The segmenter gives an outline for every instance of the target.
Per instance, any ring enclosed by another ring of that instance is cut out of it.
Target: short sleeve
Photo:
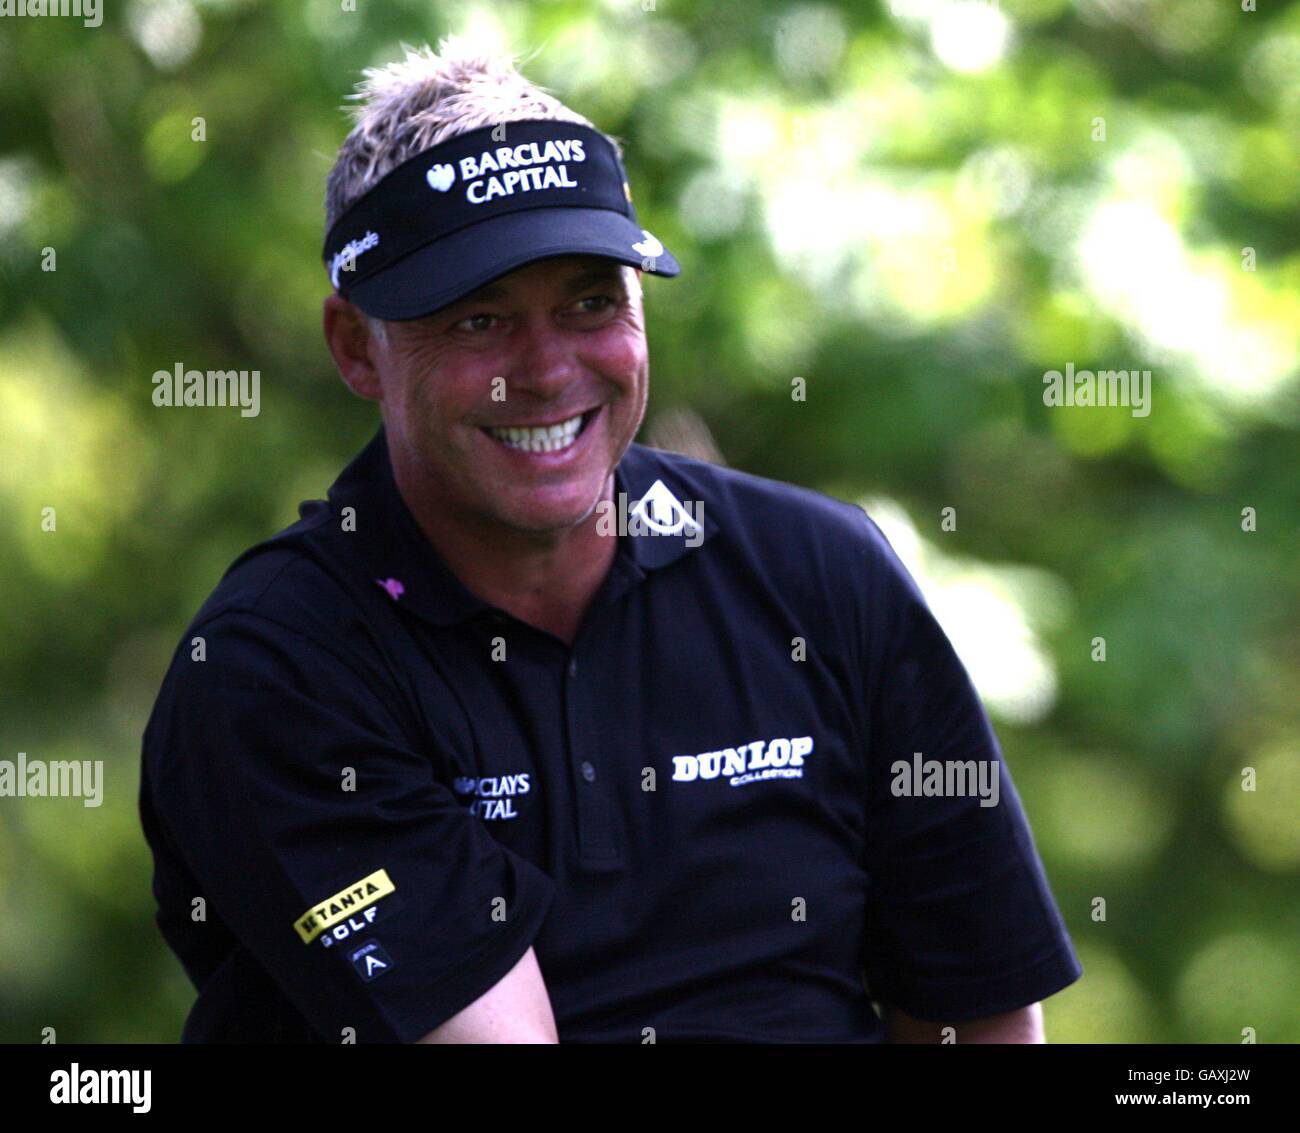
[[[868,762],[866,807],[868,894],[863,966],[872,998],[930,1022],[958,1022],[1006,1012],[1037,1002],[1073,983],[1082,973],[1033,842],[1030,828],[990,722],[967,673],[914,582],[879,529],[868,518],[866,620]]]
[[[401,703],[373,664],[340,656],[319,641],[256,614],[227,612],[199,628],[207,655],[200,661],[179,652],[165,683],[150,772],[157,813],[214,913],[258,962],[324,1041],[339,1042],[351,1027],[358,1042],[414,1042],[473,1002],[511,970],[538,934],[555,894],[554,883],[542,870],[498,844],[434,774],[434,762],[401,724]]]

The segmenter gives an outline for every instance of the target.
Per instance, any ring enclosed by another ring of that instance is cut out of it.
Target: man
[[[330,177],[325,258],[337,291],[324,301],[324,334],[343,381],[379,406],[383,427],[322,500],[303,504],[299,523],[239,557],[184,634],[145,734],[140,814],[155,857],[159,926],[199,990],[185,1041],[443,1042],[942,1041],[1043,1041],[1039,1002],[1081,974],[992,732],[963,668],[883,536],[858,508],[823,495],[634,444],[646,407],[648,372],[641,274],[677,275],[678,263],[638,221],[617,146],[503,62],[451,45],[369,74],[364,106]],[[898,764],[918,754],[937,767],[991,770],[1001,790],[903,791]]]

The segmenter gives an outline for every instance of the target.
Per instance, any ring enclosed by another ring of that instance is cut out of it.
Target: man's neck
[[[408,481],[396,464],[394,470],[397,487],[419,527],[440,557],[468,590],[486,601],[572,645],[586,611],[609,570],[617,549],[617,539],[597,532],[598,512],[594,511],[582,524],[561,532],[528,533],[499,527],[489,529],[443,511],[434,493]],[[614,479],[611,473],[601,499],[613,498]]]

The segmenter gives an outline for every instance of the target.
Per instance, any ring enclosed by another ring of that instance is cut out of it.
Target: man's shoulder
[[[674,494],[681,494],[683,504],[691,500],[711,513],[721,532],[732,539],[768,535],[793,543],[812,541],[863,547],[869,545],[877,532],[863,508],[815,489],[751,473],[672,452],[638,444],[630,447],[636,472],[643,482],[661,478]],[[650,485],[638,482],[637,487],[642,491]]]
[[[144,735],[145,751],[160,756],[177,735],[202,727],[207,717],[238,709],[237,698],[275,688],[292,689],[300,695],[365,698],[376,694],[383,666],[361,586],[347,569],[336,516],[325,500],[311,500],[300,505],[300,520],[246,549],[233,560],[183,632],[173,652]]]
[[[327,500],[311,500],[301,503],[299,520],[244,550],[232,561],[188,625],[186,639],[215,624],[250,619],[325,643],[338,636],[355,617],[357,603],[354,583],[346,574],[334,540],[334,516]]]

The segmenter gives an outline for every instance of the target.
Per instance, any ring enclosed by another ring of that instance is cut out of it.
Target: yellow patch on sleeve
[[[395,891],[395,886],[384,869],[380,869],[315,905],[295,921],[294,928],[304,943],[309,944],[323,932],[352,915]]]

